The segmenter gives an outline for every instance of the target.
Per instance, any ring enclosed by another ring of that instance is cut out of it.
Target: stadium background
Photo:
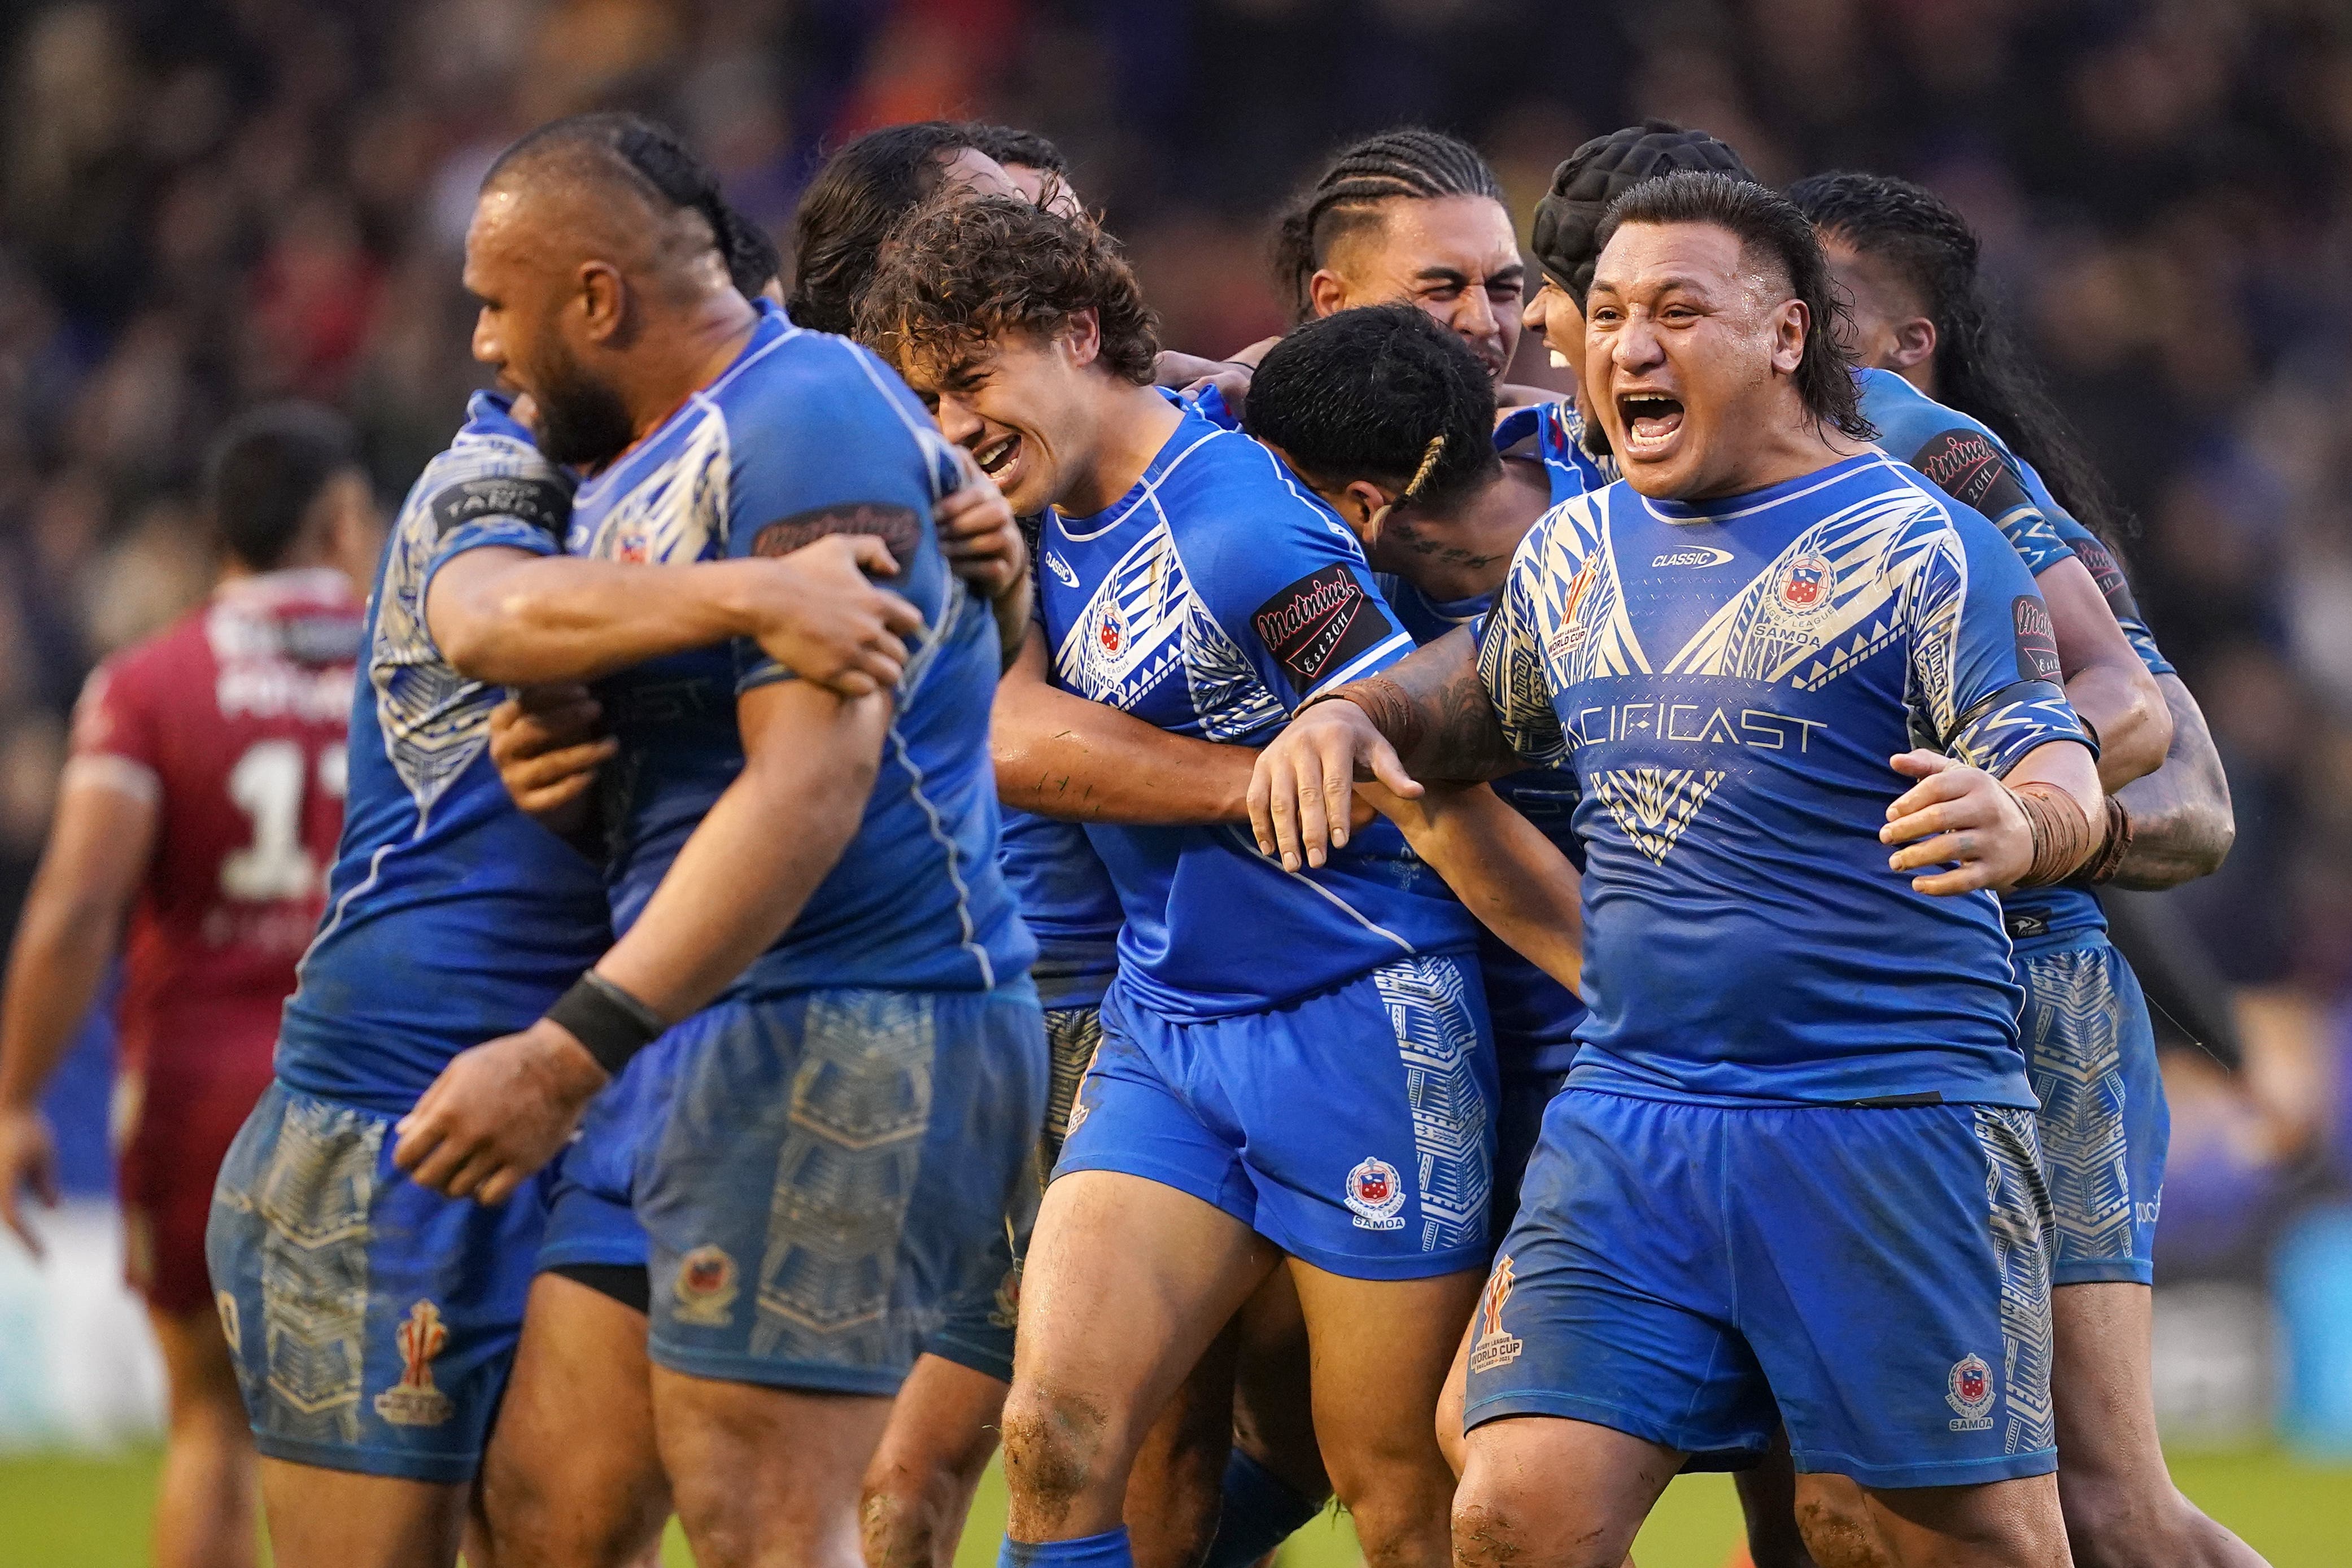
[[[0,5],[0,929],[11,921],[43,840],[70,700],[89,664],[203,592],[208,548],[187,488],[209,432],[250,400],[294,392],[350,411],[388,505],[451,433],[475,379],[457,254],[478,176],[499,145],[542,119],[587,107],[636,107],[677,122],[723,172],[732,198],[781,235],[814,159],[863,128],[940,114],[1037,127],[1070,152],[1079,190],[1127,239],[1171,347],[1224,353],[1282,325],[1263,262],[1269,212],[1329,146],[1382,124],[1419,120],[1475,137],[1525,215],[1557,161],[1586,136],[1650,113],[1705,127],[1736,144],[1766,179],[1856,165],[1925,179],[1968,212],[2045,370],[2143,526],[2127,549],[2148,617],[2210,715],[2237,798],[2238,846],[2221,874],[2173,895],[2237,990],[2250,1060],[2235,1082],[2186,1049],[2168,1058],[2175,1134],[2159,1257],[2158,1395],[2185,1487],[2284,1567],[2345,1561],[2352,1454],[2352,10],[2337,0],[127,0]],[[46,1270],[0,1248],[0,1558],[100,1566],[140,1561],[157,1383],[136,1313],[116,1293],[103,1136],[108,1031],[96,1020],[54,1097],[78,1192]],[[1644,1568],[1718,1562],[1734,1528],[1725,1489],[1682,1482],[1643,1545]],[[1316,1528],[1292,1549],[1319,1564],[1350,1558],[1344,1527]]]

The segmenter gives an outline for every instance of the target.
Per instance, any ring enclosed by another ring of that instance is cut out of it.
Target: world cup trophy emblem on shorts
[[[1401,1230],[1405,1223],[1400,1215],[1406,1199],[1398,1168],[1376,1156],[1365,1159],[1348,1174],[1344,1201],[1354,1215],[1356,1227],[1377,1230]]]
[[[1989,1413],[1995,1398],[1991,1369],[1982,1358],[1971,1353],[1954,1364],[1948,1375],[1948,1402],[1958,1416],[1948,1423],[1950,1431],[1988,1431],[1994,1426]]]
[[[1522,1341],[1506,1331],[1501,1321],[1502,1311],[1515,1286],[1515,1261],[1507,1254],[1499,1257],[1482,1297],[1480,1311],[1480,1331],[1468,1361],[1472,1374],[1483,1374],[1509,1364],[1521,1354]]]
[[[688,1251],[681,1259],[673,1286],[677,1322],[702,1326],[725,1327],[731,1322],[731,1308],[739,1294],[736,1263],[730,1255],[718,1246],[707,1244]]]
[[[434,1384],[431,1363],[446,1345],[448,1335],[438,1307],[428,1300],[418,1300],[395,1331],[394,1340],[405,1364],[399,1382],[377,1396],[373,1404],[378,1415],[390,1424],[405,1427],[435,1427],[446,1422],[453,1413],[453,1403]]]

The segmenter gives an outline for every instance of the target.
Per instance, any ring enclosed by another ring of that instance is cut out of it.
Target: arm
[[[2211,873],[2221,865],[2234,841],[2235,824],[2228,782],[2200,707],[2177,674],[2155,676],[2172,716],[2172,742],[2163,767],[2116,792],[2132,821],[2132,842],[2113,880],[2120,887],[2157,891]]]
[[[1010,669],[1024,642],[1034,608],[1034,587],[1024,535],[1004,497],[964,448],[956,447],[955,457],[965,476],[964,486],[942,497],[933,511],[941,550],[954,572],[990,601],[999,633],[1000,670]]]
[[[803,681],[775,681],[746,692],[738,701],[746,766],[693,831],[637,921],[592,971],[641,1003],[666,1026],[703,1007],[789,927],[858,830],[892,711],[887,695],[848,699]],[[559,1151],[608,1072],[568,1029],[544,1018],[529,1030],[472,1049],[455,1059],[401,1123],[395,1161],[423,1186],[495,1205]]]
[[[1046,679],[1047,658],[1043,629],[1031,623],[1016,661],[1000,685],[992,714],[992,742],[1000,800],[1008,807],[1074,821],[1165,825],[1238,822],[1245,819],[1255,750],[1172,735],[1121,711],[1055,687]]]
[[[647,660],[741,637],[755,639],[777,662],[847,695],[863,695],[896,685],[907,654],[900,636],[921,627],[921,615],[907,601],[867,581],[865,572],[896,573],[897,565],[878,538],[845,533],[824,538],[784,558],[732,559],[682,566],[654,566],[570,557],[549,557],[501,546],[473,549],[449,559],[432,577],[425,605],[428,629],[443,654],[458,672],[481,682],[514,685],[589,680]]]
[[[47,1206],[57,1201],[54,1144],[39,1103],[42,1092],[91,1005],[115,949],[119,933],[152,852],[160,811],[152,793],[123,787],[100,770],[111,758],[82,758],[68,766],[46,850],[21,914],[0,1006],[0,1218],[37,1257],[40,1248],[20,1207],[19,1187],[30,1186]],[[78,765],[97,763],[78,777]]]
[[[1940,896],[2063,882],[2096,855],[2105,843],[2105,800],[2093,755],[2085,745],[2072,739],[2048,741],[2028,751],[1999,777],[1940,753],[1917,749],[1890,758],[1896,772],[1921,781],[1889,806],[1881,842],[1901,846],[1888,860],[1892,871],[1920,873],[1911,880],[1915,891]],[[1949,871],[1931,872],[1925,868],[1952,863]]]
[[[2160,768],[2171,738],[2172,720],[2155,681],[2130,645],[2094,578],[2080,559],[2068,556],[2046,569],[2034,580],[2050,611],[2067,697],[2096,733],[2100,748],[2098,766],[2101,781],[2112,791]]]
[[[1580,877],[1562,852],[1526,818],[1484,785],[1432,789],[1416,800],[1400,800],[1376,782],[1362,786],[1362,793],[1402,831],[1418,856],[1437,870],[1475,916],[1488,929],[1571,991],[1580,988],[1582,933]]]

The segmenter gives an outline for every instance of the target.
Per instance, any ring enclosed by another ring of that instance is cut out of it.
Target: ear
[[[1361,543],[1368,548],[1377,539],[1380,523],[1396,498],[1370,481],[1359,480],[1349,484],[1332,499],[1336,508]]]
[[[1772,342],[1770,361],[1775,372],[1792,376],[1801,361],[1806,340],[1812,326],[1808,307],[1802,300],[1791,298],[1777,307],[1771,319]]]
[[[590,342],[603,343],[613,340],[623,329],[627,308],[627,290],[619,270],[602,261],[592,261],[582,264],[578,276],[578,296],[583,329]]]
[[[1899,374],[1933,359],[1938,341],[1938,335],[1935,323],[1926,317],[1915,317],[1896,323],[1893,329],[1895,345],[1888,366]]]
[[[1329,316],[1348,308],[1349,300],[1349,289],[1344,281],[1329,268],[1316,271],[1308,280],[1307,291],[1312,316],[1318,319]]]
[[[1101,345],[1099,321],[1097,310],[1090,307],[1072,313],[1061,329],[1074,365],[1083,367],[1093,363],[1098,356]]]

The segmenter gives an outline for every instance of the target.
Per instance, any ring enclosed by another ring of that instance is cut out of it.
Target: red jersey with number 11
[[[232,580],[173,626],[106,661],[89,678],[76,711],[68,782],[103,783],[155,802],[158,837],[131,921],[121,1010],[123,1063],[172,1077],[231,1065],[221,1055],[267,1058],[299,958],[317,925],[341,825],[347,731],[362,606],[344,575],[331,570],[299,570]]]

